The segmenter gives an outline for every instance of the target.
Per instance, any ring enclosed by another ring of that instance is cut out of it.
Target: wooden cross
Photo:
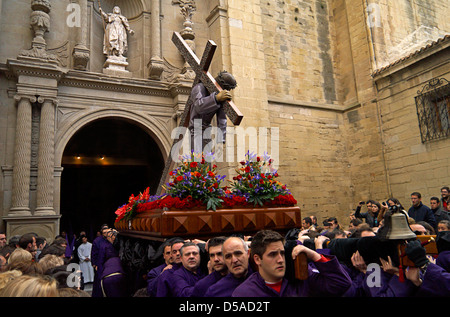
[[[192,68],[196,75],[192,87],[201,82],[210,93],[223,91],[222,89],[211,74],[207,71],[210,65],[217,46],[212,40],[209,40],[206,45],[201,61],[200,61],[196,55],[184,40],[178,32],[174,32],[172,38],[173,42],[187,62]],[[240,124],[243,118],[243,115],[232,101],[225,101],[223,104],[223,108],[225,113],[232,123],[236,126]],[[157,194],[161,194],[162,187],[168,180],[169,171],[175,166],[171,156],[172,150],[183,137],[179,136],[173,142],[171,150],[166,161],[165,167],[158,187]],[[190,110],[194,101],[190,95],[187,101],[185,108],[180,120],[179,127],[188,127],[190,118]]]

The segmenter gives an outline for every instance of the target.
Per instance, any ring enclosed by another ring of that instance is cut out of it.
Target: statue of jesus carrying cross
[[[200,82],[192,88],[191,95],[193,100],[190,111],[189,129],[191,134],[191,150],[194,149],[195,154],[203,151],[206,145],[210,140],[210,135],[206,135],[206,130],[211,126],[211,122],[215,114],[216,115],[217,121],[217,125],[222,134],[219,136],[219,140],[224,144],[226,139],[227,118],[223,108],[223,102],[227,101],[231,101],[232,97],[230,91],[235,88],[237,84],[233,75],[225,71],[221,71],[215,79],[223,89],[219,93],[214,92],[210,93],[202,82]],[[202,133],[195,133],[195,121],[200,119]]]
[[[184,127],[189,127],[191,134],[191,149],[193,147],[195,152],[196,143],[201,145],[198,152],[202,152],[205,141],[203,137],[203,132],[200,136],[202,140],[198,142],[195,139],[195,125],[196,119],[201,119],[202,132],[211,124],[212,119],[216,114],[218,122],[218,126],[222,132],[222,142],[225,142],[225,137],[227,121],[227,116],[234,125],[239,125],[243,118],[242,114],[232,101],[230,90],[234,89],[237,84],[233,76],[227,72],[220,72],[215,80],[208,71],[213,55],[217,46],[212,40],[208,41],[202,57],[201,62],[178,32],[174,32],[172,40],[182,55],[192,68],[196,75],[191,93],[181,117],[179,126]],[[173,167],[174,163],[172,159],[172,155],[169,155],[163,172],[157,192],[159,194],[167,180],[169,172]],[[181,138],[173,140],[172,150],[179,141]]]

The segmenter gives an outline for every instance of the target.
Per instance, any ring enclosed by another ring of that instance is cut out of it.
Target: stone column
[[[35,97],[22,96],[16,95],[15,99],[18,101],[15,143],[13,177],[12,191],[11,208],[9,212],[10,216],[23,216],[31,215],[29,198],[30,196],[30,183],[31,151],[32,112],[32,103],[37,102]]]
[[[151,57],[149,65],[149,78],[151,79],[160,80],[161,75],[164,69],[163,62],[161,55],[161,47],[160,43],[161,39],[160,6],[160,0],[152,0],[151,5],[151,35],[152,33],[151,40]]]
[[[81,70],[87,70],[87,65],[89,61],[90,57],[90,51],[87,47],[87,0],[77,0],[80,7],[80,13],[81,17],[80,26],[77,37],[77,43],[74,48],[72,53],[73,59],[73,65],[74,69]]]
[[[42,104],[39,134],[38,166],[37,191],[37,205],[35,215],[55,215],[53,204],[54,202],[54,166],[55,140],[55,101],[50,99],[45,99]]]

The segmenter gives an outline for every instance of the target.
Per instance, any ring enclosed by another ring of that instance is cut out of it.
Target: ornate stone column
[[[72,53],[73,59],[73,65],[74,69],[81,70],[87,70],[87,65],[89,61],[90,57],[90,51],[87,47],[87,0],[77,0],[80,7],[81,23],[80,27],[78,31],[78,36],[77,43],[74,48]]]
[[[32,48],[29,50],[23,50],[19,53],[18,58],[21,59],[30,59],[32,60],[37,59],[51,63],[57,64],[57,59],[55,55],[47,53],[46,48],[47,44],[44,38],[44,34],[49,31],[50,25],[50,17],[49,13],[51,8],[50,0],[33,0],[31,3],[32,12],[30,16],[30,24],[34,32],[34,37],[32,41]]]
[[[36,102],[36,97],[30,96],[24,96],[16,95],[15,98],[18,103],[17,110],[17,118],[16,127],[15,146],[14,159],[13,176],[12,191],[11,208],[9,212],[9,216],[24,216],[31,215],[30,210],[30,204],[29,200],[30,194],[30,183],[31,151],[32,110],[32,103]]]
[[[54,164],[55,140],[55,105],[56,101],[51,99],[45,99],[42,104],[39,134],[38,166],[37,189],[37,203],[35,215],[55,215],[54,206]]]
[[[195,11],[196,11],[196,7],[195,0],[180,0],[181,14],[183,15],[184,19],[183,25],[184,27],[180,34],[181,36],[189,46],[191,50],[195,52],[195,33],[193,30],[193,26],[192,17]],[[192,80],[195,78],[195,74],[190,65],[186,60],[182,72],[179,76],[178,80]]]
[[[151,58],[149,64],[149,78],[151,79],[160,80],[162,73],[164,69],[163,61],[161,57],[161,47],[160,43],[161,39],[161,34],[160,11],[160,0],[152,0],[151,5],[152,5],[151,20],[151,31],[152,35],[151,40],[152,40],[151,47]]]

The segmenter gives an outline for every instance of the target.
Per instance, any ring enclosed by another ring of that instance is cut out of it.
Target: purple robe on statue
[[[156,294],[156,287],[157,279],[163,270],[167,265],[168,264],[164,263],[150,270],[147,275],[147,294],[150,296],[155,296]]]
[[[209,287],[204,296],[205,297],[231,297],[233,291],[251,275],[253,274],[253,271],[249,265],[247,274],[243,277],[238,279],[233,276],[233,274],[229,273],[224,277],[214,284]]]
[[[199,268],[195,274],[188,270],[183,266],[174,272],[171,277],[174,280],[172,284],[173,286],[172,292],[175,297],[190,297],[194,288],[194,285],[201,279],[206,276]]]
[[[213,271],[213,272],[209,274],[205,277],[198,281],[195,285],[191,294],[191,297],[203,297],[207,291],[209,287],[217,282],[225,276],[216,271]]]
[[[317,269],[315,269],[311,266],[308,267],[309,275],[308,279],[304,281],[297,280],[293,281],[289,281],[283,278],[280,293],[267,286],[261,275],[257,272],[252,275],[234,290],[232,297],[295,297],[318,296],[341,296],[351,287],[351,279],[334,256],[330,256],[330,260],[326,262],[315,262],[314,265]]]

